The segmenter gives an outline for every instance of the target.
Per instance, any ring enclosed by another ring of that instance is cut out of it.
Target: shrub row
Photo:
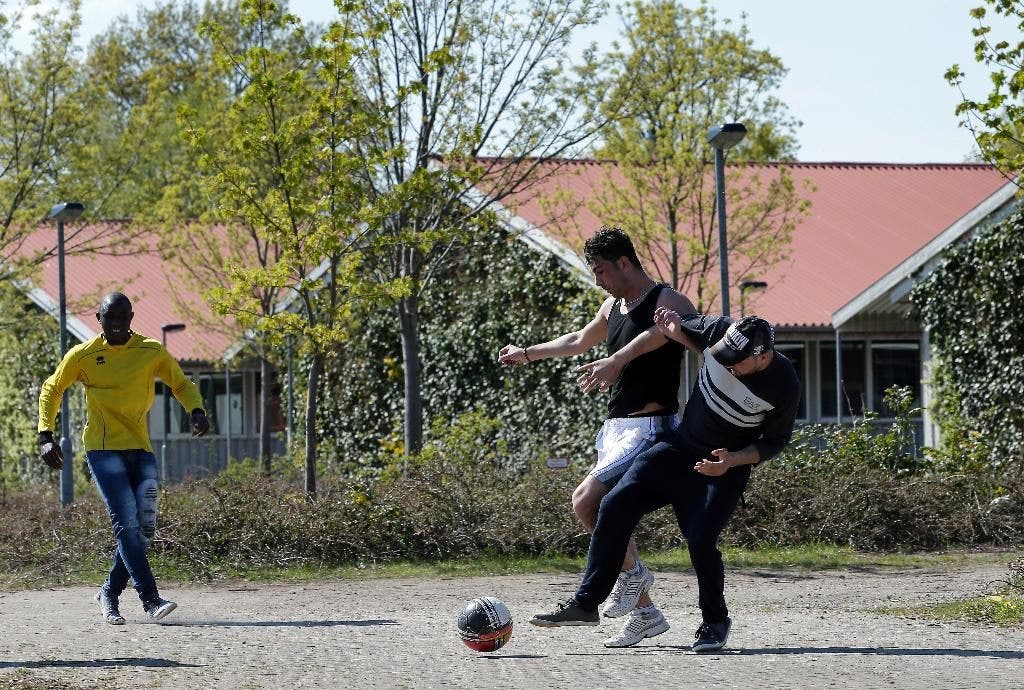
[[[210,578],[227,568],[365,563],[413,559],[454,559],[489,553],[584,555],[589,542],[570,514],[569,495],[582,474],[582,467],[557,470],[538,465],[513,473],[487,458],[473,464],[438,455],[410,466],[405,473],[372,481],[326,481],[316,501],[307,500],[291,481],[266,480],[240,472],[165,490],[154,551],[176,562],[188,578]],[[753,547],[766,544],[832,543],[867,550],[916,550],[958,546],[1020,544],[1024,539],[1024,487],[982,475],[899,474],[853,462],[825,467],[783,462],[766,463],[755,471],[743,506],[736,513],[724,538],[727,543]],[[58,508],[55,492],[36,487],[7,495],[0,535],[0,557],[7,570],[33,579],[43,575],[55,582],[74,579],[77,568],[104,569],[113,547],[105,512],[93,490],[67,511]],[[643,549],[673,548],[682,542],[670,508],[645,518],[637,536]],[[994,508],[990,504],[995,497],[1005,497]]]

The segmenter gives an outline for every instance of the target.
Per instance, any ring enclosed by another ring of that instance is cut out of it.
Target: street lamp
[[[65,281],[64,240],[64,222],[78,218],[84,210],[84,205],[79,202],[62,202],[52,207],[47,217],[56,220],[57,233],[59,299],[60,358],[62,361],[67,351],[67,307]],[[60,485],[61,505],[66,506],[73,502],[73,467],[72,448],[70,436],[69,393],[65,390],[61,403],[61,431],[60,446],[64,459],[61,475]]]
[[[722,315],[730,316],[729,297],[728,263],[727,258],[728,249],[726,231],[725,183],[724,174],[724,151],[736,145],[743,139],[747,132],[746,127],[741,123],[731,123],[712,127],[707,131],[707,140],[715,150],[716,193],[719,221],[719,240],[722,304]]]
[[[745,295],[748,290],[763,290],[767,288],[767,282],[758,280],[745,280],[740,283],[740,313],[741,319],[745,314]]]
[[[168,433],[170,422],[170,416],[169,389],[167,383],[163,381],[163,433],[161,451],[161,465],[160,472],[162,481],[166,482],[168,474],[167,460]],[[167,333],[181,331],[186,328],[185,324],[177,323],[161,324],[162,344],[166,350]]]

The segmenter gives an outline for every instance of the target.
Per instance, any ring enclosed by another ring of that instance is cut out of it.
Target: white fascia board
[[[945,249],[1001,210],[1012,205],[1019,188],[1012,180],[1001,187],[892,270],[859,294],[852,300],[832,314],[833,328],[838,329],[862,311],[891,291],[904,285],[903,294],[907,293],[905,281],[911,280],[915,273],[925,265],[935,260]]]
[[[536,251],[552,254],[576,277],[589,287],[593,287],[590,268],[586,262],[574,251],[562,243],[550,237],[542,230],[511,211],[498,201],[487,202],[487,196],[475,186],[466,191],[466,197],[480,208],[486,205],[492,209],[498,218],[512,233],[515,237]]]
[[[19,280],[14,282],[15,287],[21,291],[35,304],[55,319],[59,325],[60,315],[60,308],[59,301],[53,298],[43,290],[34,286],[30,281]],[[80,319],[70,314],[66,314],[66,330],[83,343],[88,341],[95,337],[99,334]]]

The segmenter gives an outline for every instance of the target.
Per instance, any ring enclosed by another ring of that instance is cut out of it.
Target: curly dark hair
[[[584,249],[585,260],[590,264],[598,257],[608,261],[613,261],[625,256],[636,268],[642,268],[641,264],[631,241],[627,234],[618,227],[602,226],[596,233],[585,242]]]

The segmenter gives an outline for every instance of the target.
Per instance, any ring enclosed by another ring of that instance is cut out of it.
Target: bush
[[[185,578],[204,579],[252,568],[468,558],[485,554],[584,555],[590,540],[571,514],[570,495],[587,468],[581,463],[554,470],[538,459],[524,468],[510,459],[498,421],[478,410],[462,415],[448,430],[435,428],[424,452],[406,465],[395,455],[378,477],[324,479],[314,502],[296,490],[294,479],[260,479],[253,465],[238,464],[220,476],[164,490],[154,552],[176,566]],[[915,550],[962,546],[1021,544],[1024,539],[1024,484],[989,472],[943,475],[893,456],[893,437],[900,433],[898,425],[876,434],[867,423],[855,426],[805,430],[784,455],[755,469],[745,498],[724,535],[725,543],[742,547],[828,543],[864,550]],[[105,512],[95,490],[82,492],[76,505],[61,511],[54,488],[36,488],[8,494],[3,506],[6,519],[0,523],[0,556],[5,567],[24,579],[67,582],[106,568],[114,546]],[[659,550],[680,546],[682,538],[668,507],[644,518],[636,535],[642,549]]]

